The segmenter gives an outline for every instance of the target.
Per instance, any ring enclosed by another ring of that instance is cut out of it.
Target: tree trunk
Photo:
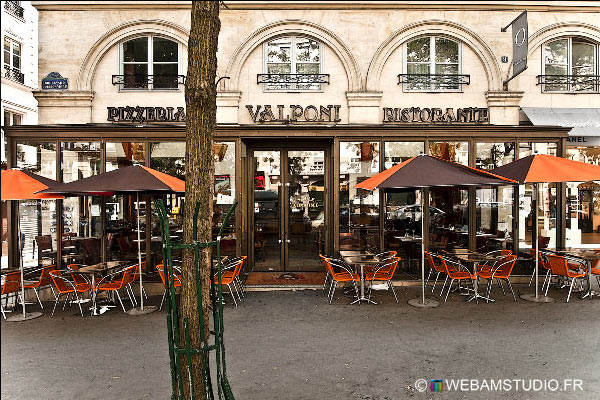
[[[219,1],[192,1],[191,28],[188,45],[188,68],[185,89],[186,111],[186,182],[184,220],[184,243],[193,242],[193,219],[196,202],[200,202],[200,210],[197,223],[198,229],[198,241],[203,242],[211,242],[213,202],[213,183],[214,169],[212,149],[214,127],[216,123],[216,89],[217,49],[220,26],[219,13]],[[188,317],[191,343],[192,348],[199,348],[204,345],[201,341],[201,328],[205,333],[205,340],[209,341],[210,267],[211,250],[208,248],[200,252],[200,268],[202,280],[202,294],[203,310],[197,310],[197,291],[193,250],[185,250],[183,255],[182,286],[180,305],[180,317],[181,347],[185,346],[183,319]],[[193,388],[196,399],[207,399],[204,384],[203,363],[201,355],[193,355],[191,364]],[[185,399],[190,398],[186,359],[182,358],[182,376]],[[204,326],[200,326],[200,311],[204,316]]]

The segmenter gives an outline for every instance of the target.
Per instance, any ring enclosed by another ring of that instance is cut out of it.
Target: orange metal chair
[[[77,302],[80,309],[81,315],[83,318],[83,312],[79,295],[92,290],[92,286],[88,283],[83,283],[79,284],[66,278],[66,277],[62,275],[62,271],[58,270],[52,270],[49,274],[53,282],[58,293],[55,296],[55,303],[51,317],[53,317],[56,308],[61,296],[66,295],[65,301],[63,307],[63,311],[67,302],[72,295]]]
[[[39,303],[43,310],[43,305],[39,296],[38,289],[49,286],[52,291],[54,291],[52,284],[52,280],[49,273],[56,268],[55,265],[51,265],[42,268],[40,276],[38,280],[24,284],[24,289],[33,289],[35,293]]]
[[[431,253],[425,250],[424,255],[427,262],[429,266],[429,274],[425,284],[427,285],[432,273],[435,271],[436,273],[436,278],[432,286],[432,293],[434,292],[440,273],[446,273],[444,265],[442,263],[436,264],[433,257]],[[444,290],[445,286],[447,282],[448,277],[447,274],[440,292],[440,297]],[[454,266],[447,266],[453,270],[454,270]]]
[[[596,262],[591,269],[591,274],[596,276],[597,282],[600,288],[600,260],[597,260]]]
[[[1,295],[5,297],[7,307],[8,305],[8,299],[11,294],[14,294],[15,298],[17,296],[20,289],[20,281],[21,277],[20,272],[12,272],[4,275],[4,280],[1,286]],[[0,309],[5,320],[6,320],[5,309],[0,299]]]
[[[135,272],[136,265],[125,268],[113,274],[110,274],[104,277],[96,284],[95,291],[108,292],[114,293],[118,298],[124,312],[126,312],[125,308],[118,290],[125,289],[127,285],[131,282],[131,279]],[[120,279],[114,281],[110,280],[117,275],[121,275]]]
[[[161,301],[160,305],[159,310],[161,310],[166,296],[166,285],[165,268],[164,264],[157,264],[155,267],[159,275],[165,289]],[[182,275],[180,270],[173,266],[174,273],[173,274],[173,287],[178,288],[182,286]]]
[[[571,279],[569,292],[566,301],[567,302],[569,301],[575,279],[583,278],[587,275],[584,273],[575,272],[569,269],[567,260],[565,257],[554,255],[547,255],[548,261],[551,271],[553,275],[565,278],[568,280]],[[546,288],[545,295],[548,293],[549,283]],[[582,290],[583,288],[582,284],[581,286]]]
[[[237,290],[235,280],[236,276],[239,275],[244,260],[239,260],[235,265],[233,271],[222,271],[221,276],[221,285],[226,285],[228,288],[234,303],[237,308],[237,302],[235,298],[234,290],[235,290],[241,302],[241,298]],[[218,277],[218,273],[215,273],[213,277],[214,282],[215,286],[219,284]]]
[[[477,266],[477,272],[484,271],[490,271],[496,267],[503,259],[501,259],[501,260],[493,262],[486,262]],[[496,250],[485,253],[486,256],[495,257],[503,257],[514,254],[511,250],[504,249],[500,249],[502,250]]]
[[[544,286],[552,279],[552,275],[551,270],[545,257],[539,250],[538,255],[539,259],[538,264],[547,271],[546,272],[544,282],[542,286],[542,291],[544,290]],[[534,261],[534,266],[532,274],[529,283],[530,287],[532,283],[535,275],[535,249],[530,249],[530,254]]]
[[[477,276],[487,280],[487,292],[486,296],[487,298],[486,302],[490,302],[489,301],[493,279],[497,279],[497,283],[501,279],[506,281],[515,301],[517,300],[510,281],[510,276],[515,264],[516,264],[517,256],[512,254],[508,254],[496,263],[494,265],[491,270],[482,270],[477,272]],[[499,285],[502,289],[505,295],[504,289]]]
[[[387,265],[388,272],[391,265],[391,261],[396,257],[397,251],[387,251],[375,255],[374,258],[380,262],[375,265],[368,265],[364,267],[365,273],[372,273],[375,269],[379,269],[383,265]]]
[[[357,298],[359,293],[358,288],[356,283],[360,281],[360,275],[353,272],[340,260],[330,259],[326,259],[325,264],[328,271],[331,276],[331,281],[329,293],[328,295],[329,299],[329,304],[331,304],[335,291],[337,283],[344,282],[352,282],[354,287]],[[340,272],[335,272],[334,267],[339,268]]]
[[[386,282],[387,286],[392,292],[395,298],[396,303],[398,303],[398,299],[393,286],[392,279],[399,262],[401,261],[401,257],[395,257],[388,262],[377,267],[371,272],[366,273],[365,280],[370,282],[368,299],[370,300],[371,296],[372,289],[374,281]]]
[[[91,284],[91,283],[86,276],[79,273],[75,273],[79,270],[79,265],[77,264],[68,264],[66,268],[72,272],[71,276],[72,276],[74,282],[80,284],[86,283]]]
[[[240,277],[241,271],[244,263],[248,256],[244,256],[228,259],[222,266],[222,276],[229,276],[230,274],[234,274],[234,281],[236,292],[243,297],[245,297],[244,292],[244,285]]]
[[[450,291],[451,291],[452,285],[455,280],[459,281],[467,280],[472,282],[476,277],[469,272],[460,263],[449,260],[443,257],[438,255],[439,260],[443,266],[446,273],[451,280],[446,296],[444,301],[446,302]],[[450,263],[458,266],[456,268],[447,264]],[[463,270],[460,269],[463,268]]]

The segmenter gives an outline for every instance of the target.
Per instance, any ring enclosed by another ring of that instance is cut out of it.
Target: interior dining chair
[[[49,274],[54,284],[57,291],[55,294],[55,302],[51,316],[53,317],[56,307],[62,296],[66,296],[63,306],[63,311],[70,297],[72,296],[78,305],[80,309],[81,316],[84,317],[79,295],[92,290],[91,284],[87,283],[77,283],[68,279],[65,275],[64,277],[61,270],[52,270]]]
[[[325,262],[326,267],[331,276],[330,290],[328,296],[329,300],[329,304],[331,304],[336,289],[337,283],[342,283],[351,282],[354,288],[357,299],[359,294],[357,282],[360,282],[361,276],[351,271],[351,269],[347,267],[343,261],[334,259],[326,259]],[[340,272],[335,272],[334,268],[339,269]]]
[[[56,269],[55,265],[52,265],[44,267],[40,270],[40,275],[37,281],[31,281],[28,283],[24,284],[24,289],[33,289],[35,293],[41,308],[43,309],[43,305],[41,300],[39,296],[38,290],[49,286],[51,290],[54,291],[52,284],[52,280],[50,276],[50,271]]]
[[[511,254],[505,256],[493,265],[491,270],[486,269],[477,272],[477,277],[479,277],[487,280],[486,302],[489,302],[490,294],[494,279],[496,279],[504,294],[505,294],[504,289],[500,285],[500,280],[506,281],[516,303],[517,299],[510,282],[510,277],[518,256]]]
[[[8,298],[12,295],[16,297],[18,295],[20,288],[20,272],[11,272],[4,275],[4,280],[2,283],[0,292],[6,303],[6,307],[8,307]],[[6,320],[6,314],[5,307],[2,303],[2,301],[0,298],[0,309],[5,320]],[[16,300],[15,303],[16,306]]]
[[[166,296],[166,283],[165,268],[164,264],[157,264],[155,267],[163,284],[164,288],[164,292],[160,304],[159,311],[161,310]],[[182,285],[182,276],[181,272],[177,267],[173,267],[173,284],[174,288],[180,288]]]
[[[569,292],[567,296],[566,302],[569,302],[570,297],[573,287],[575,280],[579,279],[581,289],[583,290],[583,286],[581,282],[582,278],[586,276],[586,274],[582,272],[575,272],[570,269],[569,270],[568,261],[565,257],[556,255],[552,255],[548,254],[547,257],[549,266],[553,275],[559,277],[565,278],[568,282],[570,278],[570,285]],[[549,285],[549,281],[545,293],[547,296]]]
[[[370,282],[368,299],[370,300],[374,281],[386,282],[387,289],[391,289],[395,299],[396,303],[398,303],[398,299],[395,292],[393,285],[392,279],[397,267],[399,262],[401,261],[401,257],[393,257],[390,261],[375,268],[373,272],[365,274],[365,280]]]

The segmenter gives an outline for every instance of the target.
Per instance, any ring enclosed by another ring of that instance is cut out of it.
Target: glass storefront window
[[[57,233],[56,200],[21,200],[18,207],[19,227],[18,250],[24,267],[31,267],[56,264],[57,250]],[[51,179],[56,179],[56,144],[52,142],[22,142],[17,144],[16,166],[23,169]]]
[[[557,208],[556,204],[557,196],[557,188],[555,183],[538,183],[538,238],[539,248],[555,248],[557,235]],[[519,249],[530,249],[532,246],[532,212],[531,203],[533,191],[533,184],[519,185]],[[519,143],[519,159],[537,153],[542,154],[557,155],[557,143],[550,142],[538,143],[529,143]]]
[[[591,181],[589,182],[567,182],[566,205],[567,209],[566,214],[566,247],[583,247],[598,248],[600,245],[600,181]],[[591,146],[587,147],[567,147],[567,157],[573,160],[592,164],[596,165],[600,165],[600,146]]]
[[[469,146],[468,142],[430,142],[429,146],[430,154],[435,157],[465,165],[468,165],[469,160],[468,156],[469,152]]]
[[[77,196],[73,197],[66,197],[63,201],[63,230],[61,238],[62,242],[62,253],[63,263],[71,263],[94,264],[101,261],[101,239],[102,235],[101,216],[101,199],[97,196]],[[63,182],[67,183],[99,174],[101,166],[101,144],[97,142],[61,142],[61,169],[60,174]]]
[[[369,191],[355,188],[355,185],[374,175],[379,172],[379,161],[380,151],[378,142],[340,142],[340,175],[339,202],[340,250],[357,249],[379,249],[379,190]]]
[[[419,251],[421,241],[416,238],[421,236],[421,225],[419,217],[421,200],[420,191],[411,189],[386,190],[384,197],[385,210],[384,245],[384,250],[396,250],[405,262],[403,266],[407,267],[407,272],[416,272],[420,264]],[[384,165],[386,169],[424,152],[424,142],[384,142]]]
[[[134,261],[138,260],[137,209],[136,195],[116,195],[105,198],[106,222],[106,256],[108,260]],[[117,143],[106,143],[106,172],[133,165],[144,165],[146,148],[143,142],[121,142]],[[139,221],[142,259],[146,258],[146,247],[145,243],[146,233],[146,201],[150,197],[139,195],[140,214]]]
[[[476,250],[485,252],[502,249],[512,250],[513,224],[513,196],[514,190],[512,186],[501,186],[492,188],[477,188],[476,193]],[[516,142],[501,142],[499,143],[476,143],[476,167],[483,170],[491,170],[514,161]]]
[[[214,176],[213,211],[213,238],[215,239],[221,227],[224,218],[236,199],[236,191],[235,182],[236,178],[235,171],[236,159],[235,142],[217,142],[213,144],[213,151],[215,171]],[[221,239],[221,251],[223,255],[235,256],[236,252],[235,215],[233,212],[227,225],[224,230],[224,235]]]

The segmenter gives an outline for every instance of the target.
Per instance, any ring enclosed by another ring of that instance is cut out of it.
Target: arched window
[[[183,78],[180,74],[179,62],[180,46],[177,42],[158,36],[142,36],[121,43],[121,67],[122,79],[117,81],[123,89],[165,90],[178,88],[179,83],[183,83]]]
[[[538,77],[538,84],[542,84],[542,90],[545,92],[568,92],[599,91],[598,44],[592,42],[584,39],[573,37],[566,37],[548,42],[543,46],[543,75]]]
[[[316,40],[304,37],[288,36],[276,38],[265,43],[263,48],[264,74],[259,74],[258,82],[264,84],[264,89],[269,91],[312,90],[319,90],[322,83],[328,83],[328,77],[322,75],[322,44]]]
[[[401,74],[399,83],[403,83],[405,91],[459,91],[462,84],[468,84],[468,76],[461,76],[461,43],[444,37],[424,36],[407,42],[404,48],[404,68],[405,74]]]

